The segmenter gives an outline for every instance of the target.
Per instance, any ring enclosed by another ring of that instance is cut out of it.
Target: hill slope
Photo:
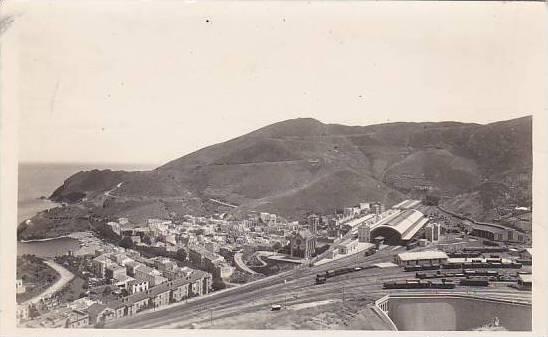
[[[460,198],[474,197],[479,201],[467,212],[473,215],[482,215],[490,212],[503,194],[505,203],[531,203],[532,139],[532,117],[524,117],[517,119],[485,125],[450,122],[432,123],[395,123],[366,126],[350,126],[325,124],[313,119],[298,119],[279,122],[226,142],[210,146],[172,161],[154,170],[145,172],[99,171],[80,172],[67,179],[51,196],[54,201],[77,202],[81,200],[101,214],[121,215],[129,214],[137,219],[147,217],[146,212],[132,212],[132,206],[156,214],[181,215],[185,212],[204,213],[229,210],[235,213],[251,210],[275,212],[289,218],[296,218],[309,211],[331,213],[335,209],[368,200],[380,200],[390,205],[408,196],[421,196],[420,187],[430,186],[448,199],[447,206],[459,211],[459,204],[451,201]],[[208,202],[210,198],[238,205],[236,209],[227,208]]]

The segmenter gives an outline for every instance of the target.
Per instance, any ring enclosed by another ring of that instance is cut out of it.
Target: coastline
[[[70,234],[68,235],[64,235],[56,237],[39,239],[22,240],[18,240],[18,242],[25,243],[40,242],[44,242],[61,239],[64,238],[72,238]]]

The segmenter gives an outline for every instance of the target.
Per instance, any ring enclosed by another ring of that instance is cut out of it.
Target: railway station
[[[383,236],[385,240],[385,243],[391,245],[404,245],[412,239],[417,233],[421,229],[429,222],[429,218],[426,215],[419,211],[414,209],[409,209],[407,210],[399,211],[393,215],[384,219],[373,226],[371,233],[371,237]]]

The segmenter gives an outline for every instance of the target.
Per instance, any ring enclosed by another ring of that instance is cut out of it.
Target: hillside
[[[52,200],[73,203],[82,200],[98,214],[109,215],[125,215],[140,219],[152,214],[176,217],[188,212],[206,214],[217,211],[229,211],[240,214],[250,210],[275,212],[287,218],[298,218],[307,212],[332,213],[335,209],[368,200],[380,200],[390,205],[408,196],[420,197],[423,193],[420,188],[433,188],[436,193],[443,196],[448,208],[458,209],[460,204],[451,200],[466,200],[469,196],[478,201],[473,206],[472,214],[488,214],[503,194],[505,203],[531,204],[532,139],[532,117],[523,118],[483,125],[452,122],[428,123],[394,123],[366,126],[350,126],[327,124],[307,118],[279,122],[223,143],[210,146],[169,162],[155,170],[142,172],[100,171],[79,172],[66,180],[51,196]],[[238,205],[236,209],[226,208],[210,202],[211,198]]]

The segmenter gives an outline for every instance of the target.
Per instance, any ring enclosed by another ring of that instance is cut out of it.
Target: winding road
[[[40,294],[24,302],[24,304],[34,304],[40,302],[41,299],[47,298],[53,295],[60,290],[74,278],[74,274],[73,274],[62,266],[51,260],[44,260],[44,263],[59,273],[60,277],[56,282]]]

